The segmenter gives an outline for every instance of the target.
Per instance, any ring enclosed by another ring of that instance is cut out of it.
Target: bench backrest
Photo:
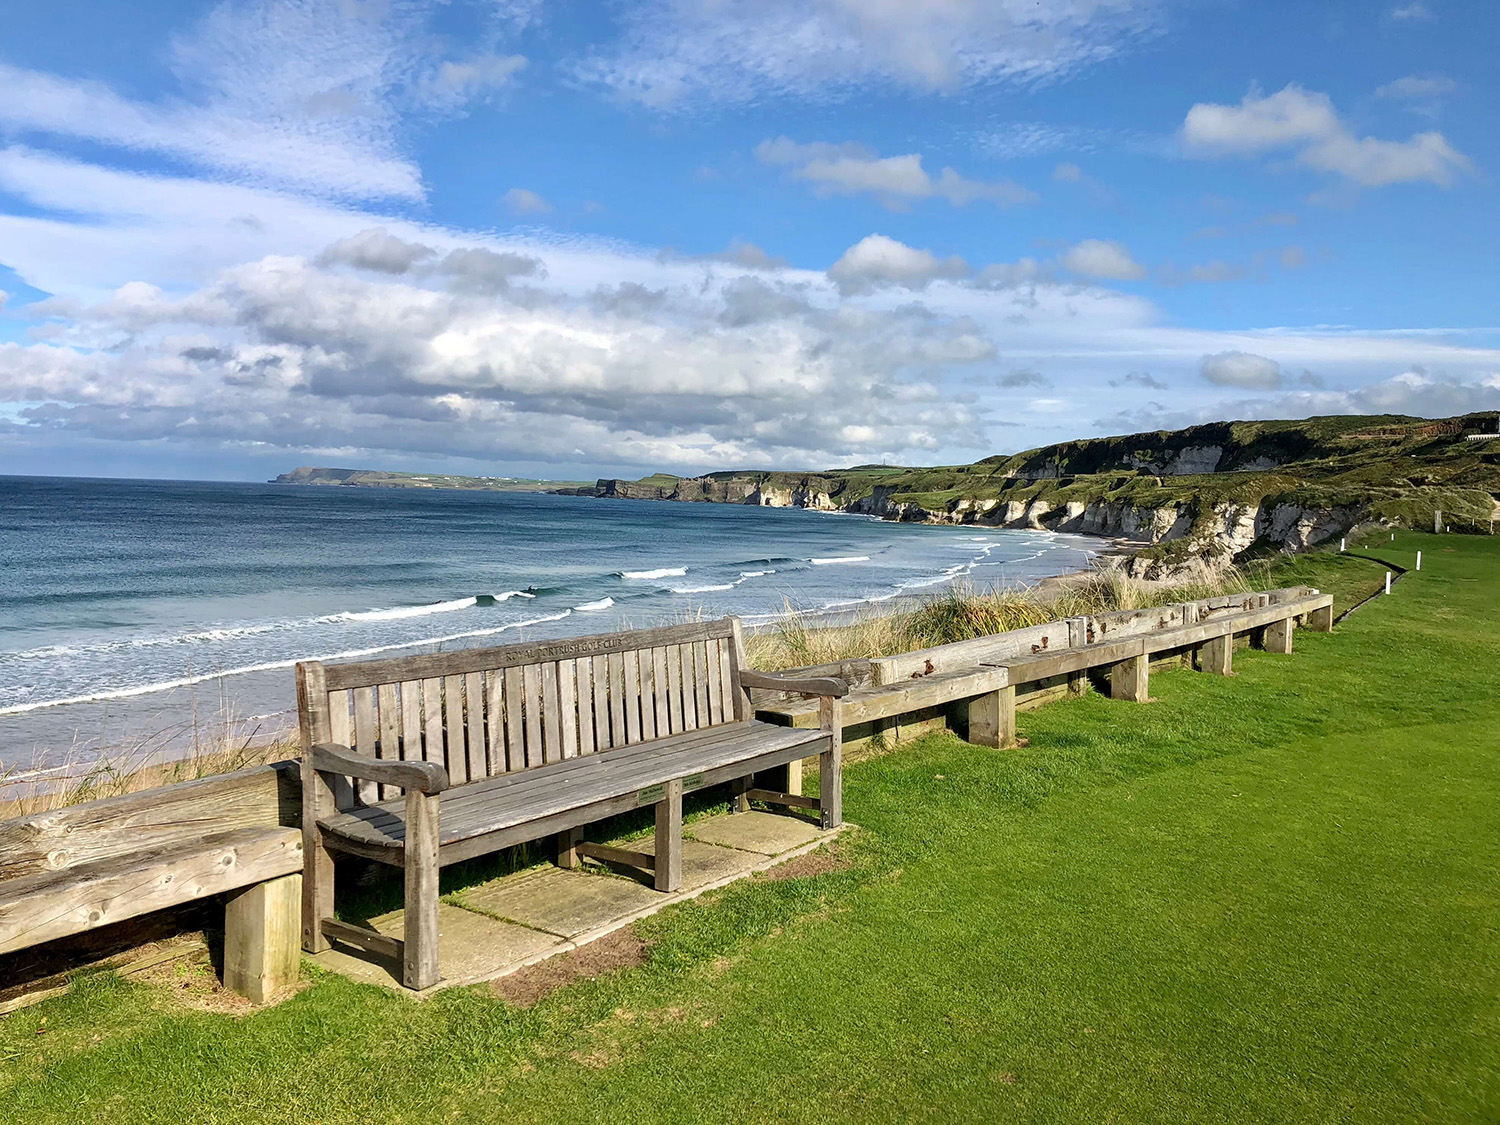
[[[332,742],[378,758],[435,761],[444,765],[454,785],[748,718],[738,676],[744,660],[738,620],[726,619],[558,640],[327,665],[309,661],[296,665],[303,744]],[[353,797],[362,804],[395,796],[395,791],[365,783]]]
[[[1095,643],[1116,640],[1173,629],[1188,623],[1189,619],[1196,623],[1196,608],[1190,603],[1179,603],[1142,609],[1114,611],[1090,616],[1090,641]]]
[[[963,641],[871,660],[873,682],[883,685],[895,684],[910,678],[976,667],[980,664],[1069,647],[1071,636],[1078,630],[1065,619]]]
[[[299,775],[294,762],[283,762],[149,789],[117,797],[91,801],[0,822],[0,880],[57,871],[133,853],[190,843],[212,834],[247,828],[293,826],[299,823],[301,804]]]
[[[1316,594],[1312,587],[1299,586],[1267,591],[1238,593],[1144,609],[1116,611],[1057,621],[915,651],[870,660],[872,683],[890,686],[910,678],[954,671],[1060,649],[1151,634],[1220,617],[1299,600]]]

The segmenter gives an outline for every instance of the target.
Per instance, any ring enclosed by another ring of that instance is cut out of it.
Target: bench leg
[[[318,820],[332,816],[336,811],[334,792],[328,776],[313,769],[305,757],[302,769],[303,801],[302,818],[304,867],[301,889],[301,947],[308,953],[318,953],[330,947],[322,931],[322,919],[334,916],[334,863],[317,826]]]
[[[1280,621],[1272,623],[1265,627],[1263,647],[1266,651],[1278,654],[1290,654],[1293,649],[1293,639],[1294,621],[1291,617]]]
[[[801,795],[803,791],[803,763],[800,759],[787,764],[785,768],[785,776],[781,788],[782,792],[791,795]]]
[[[225,937],[223,975],[225,987],[247,997],[254,1003],[263,1004],[297,981],[300,963],[299,927],[301,912],[302,874],[294,873],[245,888],[228,896],[225,909]]]
[[[1015,687],[1007,686],[996,691],[970,700],[968,707],[969,713],[968,731],[970,743],[997,748],[1006,748],[1014,745],[1016,736],[1015,709]]]
[[[842,779],[841,772],[842,740],[841,700],[826,696],[820,698],[820,726],[831,735],[831,747],[820,755],[820,788],[819,801],[820,825],[824,830],[842,825]]]
[[[556,837],[556,863],[559,868],[570,870],[575,869],[580,865],[578,846],[582,839],[583,833],[583,828],[574,828],[558,833]]]
[[[1219,637],[1212,638],[1204,642],[1200,654],[1201,668],[1202,672],[1224,675],[1232,675],[1233,634],[1227,633]]]
[[[1333,609],[1331,605],[1311,611],[1307,619],[1308,628],[1315,632],[1329,633],[1333,631]]]
[[[654,871],[655,887],[660,892],[677,892],[682,886],[682,807],[683,783],[680,779],[665,783],[665,798],[656,804],[655,851],[656,862]]]
[[[1110,693],[1111,699],[1147,703],[1149,686],[1149,658],[1143,654],[1115,664],[1110,668]]]
[[[749,800],[746,795],[746,791],[751,788],[752,777],[746,777],[731,779],[730,786],[729,813],[733,814],[749,811]]]
[[[409,790],[406,796],[406,836],[404,854],[405,904],[403,963],[403,985],[414,990],[428,989],[439,981],[438,907],[439,887],[439,836],[440,796]]]

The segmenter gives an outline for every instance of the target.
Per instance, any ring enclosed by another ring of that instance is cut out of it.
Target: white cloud
[[[444,248],[374,228],[342,238],[311,260],[274,255],[224,270],[207,285],[178,298],[153,285],[129,283],[96,304],[60,303],[42,310],[58,318],[63,337],[45,344],[0,346],[0,401],[19,402],[22,427],[47,427],[57,440],[169,441],[291,449],[341,447],[408,455],[551,461],[576,460],[579,448],[595,463],[696,467],[792,461],[809,464],[877,455],[912,458],[956,442],[983,449],[982,415],[941,393],[941,371],[991,359],[994,345],[970,320],[919,307],[871,310],[840,304],[827,282],[814,301],[805,281],[776,284],[757,272],[715,277],[725,266],[617,258],[602,263],[631,276],[658,275],[659,290],[634,281],[598,284],[579,296],[551,280],[538,258],[481,244]],[[568,252],[547,252],[560,275],[573,273]],[[523,276],[536,284],[523,291],[509,285]]]
[[[1260,153],[1298,143],[1324,139],[1341,131],[1343,127],[1327,94],[1306,91],[1296,84],[1290,84],[1276,93],[1264,96],[1253,88],[1238,106],[1213,103],[1197,103],[1189,111],[1183,125],[1183,138],[1190,149],[1199,152],[1243,155]]]
[[[1112,280],[1137,280],[1145,276],[1146,269],[1133,259],[1128,249],[1121,242],[1110,240],[1089,239],[1074,245],[1063,254],[1060,261],[1063,267],[1074,273],[1089,277]]]
[[[1416,76],[1410,75],[1395,80],[1377,88],[1376,95],[1381,98],[1403,100],[1427,100],[1440,98],[1454,92],[1457,88],[1457,83],[1451,78],[1441,75]]]
[[[1403,142],[1355,136],[1341,120],[1326,94],[1307,91],[1294,83],[1269,96],[1252,89],[1238,106],[1202,102],[1189,109],[1181,133],[1186,150],[1198,156],[1259,155],[1278,150],[1294,149],[1299,163],[1344,177],[1362,186],[1374,187],[1411,182],[1430,182],[1444,187],[1473,166],[1467,157],[1453,148],[1440,132],[1423,132]]]
[[[951,167],[944,167],[935,180],[925,169],[920,153],[881,158],[861,145],[818,142],[800,144],[785,137],[765,140],[756,149],[757,157],[762,163],[790,167],[794,177],[811,182],[819,195],[839,195],[872,194],[890,209],[899,209],[914,201],[939,197],[960,206],[976,201],[987,201],[1001,207],[1034,201],[1035,194],[1010,180],[984,181],[966,179]]]
[[[962,258],[956,256],[940,259],[927,250],[913,248],[884,235],[872,234],[848,249],[828,271],[828,275],[845,294],[863,292],[879,285],[893,285],[911,289],[919,289],[938,279],[953,279],[967,276],[972,271]]]
[[[1304,151],[1299,159],[1310,166],[1342,175],[1363,186],[1376,187],[1398,183],[1428,182],[1442,186],[1450,185],[1458,174],[1470,170],[1472,166],[1468,158],[1453,148],[1440,132],[1423,132],[1404,142],[1385,141],[1374,138],[1356,138],[1347,134],[1336,135]]]
[[[751,102],[768,95],[841,99],[866,86],[894,85],[924,91],[947,91],[996,82],[1029,84],[1061,78],[1130,49],[1163,26],[1162,5],[1153,0],[954,0],[921,4],[892,0],[724,0],[710,5],[686,0],[646,0],[627,9],[621,42],[595,53],[577,69],[582,79],[608,86],[623,96],[656,107],[691,111],[704,105]]]
[[[527,189],[516,187],[508,190],[502,197],[502,202],[513,213],[518,215],[541,214],[550,213],[553,209],[552,205],[537,193]]]
[[[429,87],[433,95],[445,101],[452,100],[463,102],[509,85],[518,73],[529,64],[525,56],[513,55],[478,55],[462,61],[444,61],[439,65]]]
[[[1053,179],[1059,182],[1078,183],[1084,178],[1081,168],[1076,164],[1069,162],[1064,162],[1057,165],[1053,173]]]
[[[1391,18],[1400,21],[1431,21],[1434,17],[1429,6],[1419,0],[1415,2],[1397,6],[1391,9],[1390,14]]]
[[[526,61],[520,56],[482,53],[455,61],[436,56],[425,26],[443,0],[369,4],[338,0],[225,0],[171,43],[170,63],[181,93],[151,101],[133,100],[102,84],[0,64],[0,130],[24,138],[68,137],[115,149],[166,156],[221,178],[351,200],[421,200],[425,195],[419,168],[400,151],[400,111],[409,108],[453,110],[510,80]],[[486,19],[496,27],[519,25],[513,11],[495,10]]]
[[[320,255],[318,261],[320,265],[345,264],[360,269],[391,274],[407,273],[417,263],[433,256],[435,252],[432,247],[406,241],[392,235],[383,227],[374,227],[334,242]]]
[[[772,255],[756,244],[738,239],[733,239],[723,253],[716,256],[719,260],[754,270],[776,270],[784,268],[789,264],[785,258]]]
[[[1214,385],[1250,388],[1275,388],[1281,385],[1280,365],[1275,361],[1260,355],[1236,351],[1231,351],[1203,357],[1200,368],[1201,377]]]
[[[1078,436],[1095,414],[1134,405],[1141,386],[1109,384],[1142,369],[1171,383],[1176,408],[1229,417],[1242,390],[1198,379],[1202,357],[1231,351],[1274,356],[1290,371],[1335,372],[1344,387],[1420,366],[1468,384],[1500,372],[1500,352],[1458,334],[1306,329],[1211,331],[1173,326],[1150,300],[1090,281],[1056,281],[1051,265],[1023,259],[970,272],[964,262],[891,241],[850,254],[844,279],[790,267],[770,271],[538,231],[506,234],[467,232],[250,187],[112,171],[13,148],[0,151],[0,191],[23,201],[26,214],[0,214],[0,245],[23,283],[59,294],[44,306],[9,304],[7,317],[29,318],[45,339],[0,348],[0,407],[8,428],[0,452],[20,469],[17,450],[104,450],[119,465],[168,449],[186,465],[300,464],[319,449],[370,464],[514,464],[691,470],[749,465],[810,466],[858,461],[953,462],[995,451],[987,434],[1004,423],[1024,425],[1026,445]],[[1044,404],[1019,403],[997,374],[1043,370],[1053,386]]]

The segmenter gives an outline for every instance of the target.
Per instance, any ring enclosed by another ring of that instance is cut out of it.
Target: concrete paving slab
[[[812,842],[825,834],[818,826],[803,819],[756,810],[743,813],[710,817],[685,826],[684,835],[706,843],[772,856]]]
[[[613,920],[656,905],[663,896],[654,889],[632,879],[584,871],[568,871],[557,868],[541,868],[490,882],[480,887],[466,890],[456,896],[464,905],[567,938],[604,926]]]
[[[317,966],[412,997],[425,997],[443,988],[492,980],[607,935],[637,919],[811,851],[839,834],[840,829],[823,832],[801,820],[769,813],[751,812],[704,819],[689,826],[684,839],[683,890],[668,896],[635,879],[586,871],[544,867],[521,872],[462,891],[439,907],[440,962],[443,978],[434,988],[418,994],[400,985],[400,966],[357,949],[339,946],[309,958]],[[382,933],[400,937],[405,912],[395,911],[370,921]],[[654,854],[653,836],[628,843],[629,848]]]
[[[532,958],[554,945],[562,944],[562,938],[444,903],[439,905],[439,959],[443,978],[433,990],[490,979],[510,965]],[[401,983],[401,964],[365,951],[336,943],[332,948],[310,957],[313,963],[346,976],[413,995]],[[397,911],[369,920],[380,933],[401,937],[405,911]]]
[[[751,872],[759,864],[766,860],[761,854],[713,845],[700,840],[684,838],[683,843],[682,872],[683,876],[682,889],[688,891]],[[631,843],[630,848],[655,855],[655,837]]]

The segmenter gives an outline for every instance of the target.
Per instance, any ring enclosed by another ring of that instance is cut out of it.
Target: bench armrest
[[[449,787],[449,778],[444,767],[436,762],[382,760],[352,752],[349,748],[335,744],[326,743],[313,745],[309,753],[312,766],[315,770],[348,776],[432,795],[443,791]]]
[[[849,695],[849,685],[843,680],[833,677],[801,677],[784,673],[770,673],[741,668],[740,681],[742,686],[748,688],[759,688],[839,698]]]

